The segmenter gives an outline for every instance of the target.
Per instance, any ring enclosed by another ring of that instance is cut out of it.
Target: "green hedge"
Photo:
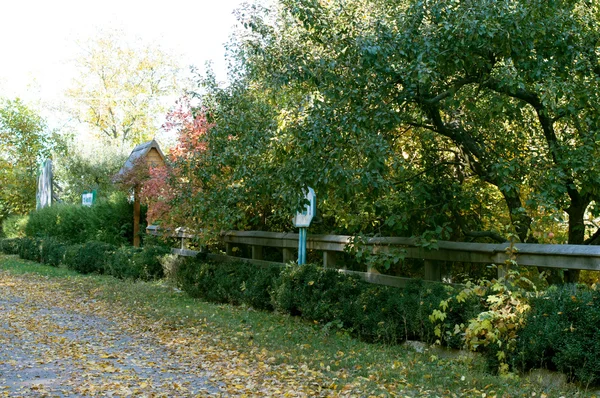
[[[237,304],[244,303],[255,308],[271,310],[298,316],[329,327],[343,328],[362,339],[373,342],[398,343],[408,339],[417,339],[428,342],[435,341],[433,324],[429,320],[430,313],[439,306],[439,302],[452,294],[452,289],[439,285],[426,286],[420,281],[411,282],[406,290],[369,284],[352,275],[346,275],[333,270],[314,265],[280,267],[275,265],[269,267],[250,265],[246,263],[213,263],[191,258],[181,259],[176,276],[179,287],[192,296],[214,302]],[[462,314],[451,310],[449,315],[459,323],[468,321]]]
[[[84,274],[94,273],[111,275],[120,278],[125,278],[149,280],[156,279],[163,277],[163,270],[160,262],[162,257],[170,253],[170,249],[158,246],[147,246],[143,248],[136,248],[128,246],[121,247],[98,241],[91,241],[84,244],[67,245],[54,238],[19,238],[17,239],[0,239],[0,252],[7,254],[18,254],[21,258],[42,263],[53,266],[62,266]]]
[[[524,371],[534,368],[547,368],[560,371],[568,375],[571,380],[578,380],[585,384],[599,384],[600,380],[600,292],[585,286],[566,285],[564,286],[552,286],[542,295],[532,300],[531,304],[532,308],[527,317],[527,322],[524,328],[520,331],[518,347],[512,360],[515,368]]]
[[[2,234],[7,238],[19,238],[25,236],[25,230],[28,220],[28,216],[14,215],[6,218],[2,221]]]
[[[28,237],[37,238],[53,238],[68,244],[80,244],[91,241],[99,241],[118,246],[131,244],[133,237],[133,205],[129,203],[124,195],[115,195],[112,199],[101,201],[90,208],[73,204],[59,204],[35,211],[29,214],[25,228],[25,233]]]
[[[180,260],[175,275],[178,286],[193,297],[202,298],[211,302],[237,304],[244,303],[258,309],[272,310],[271,292],[281,272],[281,266],[267,266],[259,267],[245,263],[213,263],[198,259],[188,257]]]

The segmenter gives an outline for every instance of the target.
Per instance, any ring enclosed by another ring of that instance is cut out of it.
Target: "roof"
[[[146,156],[153,148],[156,149],[160,156],[163,161],[166,159],[158,144],[154,139],[151,141],[147,142],[137,145],[132,151],[129,157],[122,168],[119,171],[116,176],[117,178],[123,175],[129,171],[133,168],[137,160],[141,158]]]

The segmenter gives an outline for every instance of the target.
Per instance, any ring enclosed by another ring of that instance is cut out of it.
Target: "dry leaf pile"
[[[222,343],[219,335],[210,332],[209,327],[174,328],[168,324],[129,313],[113,303],[94,299],[94,291],[83,294],[76,278],[67,282],[31,274],[17,276],[0,270],[0,397],[142,396],[147,397],[230,396],[362,396],[358,386],[348,384],[341,387],[319,371],[302,364],[293,365],[277,363],[266,350],[258,348],[242,353]],[[253,344],[242,338],[240,344]]]

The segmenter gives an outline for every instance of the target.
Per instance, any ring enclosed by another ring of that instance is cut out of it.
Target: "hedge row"
[[[93,273],[111,275],[120,278],[127,278],[148,280],[162,278],[164,275],[162,266],[159,260],[163,256],[170,253],[170,249],[158,246],[147,246],[143,248],[138,248],[127,246],[120,247],[99,241],[91,241],[84,244],[68,245],[53,238],[44,239],[34,238],[17,238],[13,239],[0,239],[0,252],[8,254],[18,254],[21,258],[53,266],[63,266],[84,274]]]
[[[8,238],[13,238],[25,236],[36,238],[54,238],[70,244],[82,244],[89,241],[101,241],[118,246],[131,244],[133,236],[133,223],[132,218],[133,206],[124,195],[115,194],[112,198],[100,202],[91,207],[87,207],[75,204],[58,204],[35,211],[26,216],[8,217],[2,225],[4,234]],[[141,219],[145,219],[143,215]]]
[[[181,260],[175,276],[179,287],[194,297],[220,303],[245,304],[259,309],[272,310],[302,317],[325,327],[344,330],[366,341],[394,344],[410,339],[431,343],[437,339],[429,315],[438,308],[441,300],[446,300],[457,293],[453,288],[441,285],[426,285],[416,279],[403,289],[368,284],[357,277],[314,265],[278,267],[260,267],[243,263],[212,263],[197,259],[186,258]],[[547,368],[565,373],[571,380],[589,384],[598,384],[600,380],[600,292],[584,286],[566,285],[552,288],[530,302],[532,309],[527,315],[526,325],[519,333],[517,348],[509,359],[513,369],[524,372],[534,368]],[[444,324],[447,329],[453,329],[455,325],[465,324],[486,309],[485,300],[471,299],[461,303],[451,299]],[[497,358],[493,347],[480,347],[491,369],[497,369]],[[464,345],[462,334],[458,334],[445,341],[450,347],[459,348]]]
[[[192,296],[219,303],[244,304],[260,309],[271,310],[298,316],[331,328],[338,328],[348,331],[366,341],[393,344],[402,342],[408,339],[416,339],[431,343],[435,341],[434,328],[428,317],[442,299],[447,299],[452,293],[452,289],[442,285],[425,285],[416,279],[404,290],[366,283],[355,276],[342,274],[334,270],[314,265],[280,267],[276,266],[256,266],[245,263],[213,263],[191,258],[181,259],[176,275],[178,286]],[[462,306],[450,310],[449,322],[465,323],[471,313]],[[461,345],[458,339],[452,342],[455,347]]]

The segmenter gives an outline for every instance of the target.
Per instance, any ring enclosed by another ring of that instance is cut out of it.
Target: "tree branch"
[[[471,237],[475,239],[482,238],[489,238],[499,243],[502,243],[507,242],[507,239],[499,234],[493,231],[467,231],[463,230],[463,235]]]

